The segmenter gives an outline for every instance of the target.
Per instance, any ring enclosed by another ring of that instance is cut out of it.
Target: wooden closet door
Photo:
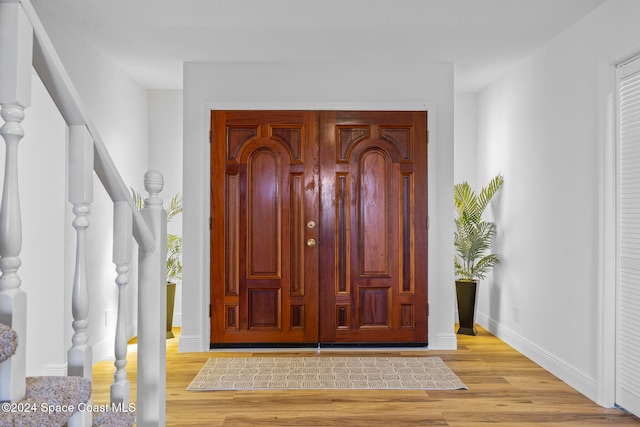
[[[212,343],[316,343],[318,338],[318,248],[306,245],[308,239],[318,239],[318,227],[309,221],[317,223],[319,200],[317,114],[312,112],[214,111],[212,115],[212,171],[211,288],[212,308],[211,321]]]
[[[320,342],[389,343],[427,343],[427,123],[426,112],[320,112],[321,200],[320,269]]]

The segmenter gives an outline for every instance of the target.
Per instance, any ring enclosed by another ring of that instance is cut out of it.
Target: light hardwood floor
[[[466,426],[526,426],[533,425],[556,426],[594,426],[599,425],[640,426],[640,420],[619,410],[600,407],[483,329],[478,327],[478,336],[458,335],[458,351],[366,351],[366,355],[395,356],[429,355],[441,357],[469,388],[468,390],[440,391],[247,391],[186,392],[186,388],[209,357],[311,355],[316,352],[277,351],[269,352],[177,353],[177,337],[167,341],[167,426]],[[109,388],[113,378],[113,361],[102,361],[93,366],[93,404],[103,404],[109,401]],[[130,345],[127,370],[132,383],[131,400],[135,402],[135,345]],[[336,354],[328,350],[322,350],[321,356]],[[343,349],[339,354],[364,354],[356,352],[346,353]]]

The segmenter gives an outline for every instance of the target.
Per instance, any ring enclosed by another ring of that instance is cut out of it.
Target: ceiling
[[[67,29],[112,60],[142,85],[150,89],[181,89],[183,62],[240,61],[425,61],[454,63],[456,92],[472,92],[478,90],[560,34],[606,0],[108,0],[31,0],[44,22],[57,19]]]

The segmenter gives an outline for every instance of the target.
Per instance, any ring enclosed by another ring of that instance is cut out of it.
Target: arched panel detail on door
[[[380,134],[382,138],[394,144],[398,151],[402,162],[409,162],[413,161],[414,142],[413,127],[409,126],[380,126]]]
[[[391,158],[383,151],[376,148],[366,151],[358,158],[358,240],[360,257],[359,270],[360,277],[390,277],[391,255],[392,251],[390,246],[392,242],[389,238],[391,229],[390,190]]]
[[[268,132],[269,138],[278,141],[289,152],[292,164],[300,164],[304,163],[304,153],[305,139],[304,126],[300,125],[279,125],[277,126],[269,126]]]
[[[237,163],[244,147],[253,141],[261,137],[261,130],[260,126],[252,125],[254,126],[246,125],[238,125],[236,126],[227,126],[225,134],[226,158],[227,162],[232,163]]]
[[[270,148],[261,148],[253,152],[247,161],[248,187],[248,214],[249,233],[247,253],[248,261],[248,277],[252,279],[276,279],[281,277],[281,254],[282,250],[281,241],[282,217],[282,167],[279,155]]]
[[[280,157],[285,152],[287,157],[284,161],[287,164],[293,164],[300,163],[300,155],[294,153],[290,144],[281,138],[252,138],[237,146],[237,156],[233,158],[241,164],[248,162],[249,156],[253,155],[256,150],[262,147],[268,147],[278,154]],[[295,140],[292,144],[296,144]]]
[[[336,162],[341,163],[348,163],[353,149],[361,142],[370,138],[371,134],[371,126],[367,125],[362,125],[358,126],[354,125],[343,125],[335,127],[336,136],[335,134],[336,141]]]

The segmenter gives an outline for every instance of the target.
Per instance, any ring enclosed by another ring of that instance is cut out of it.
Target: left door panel
[[[213,345],[277,343],[314,343],[318,341],[318,248],[306,243],[309,239],[317,240],[319,207],[319,181],[317,113],[308,111],[211,111],[211,209],[212,215],[211,238],[211,341]]]

